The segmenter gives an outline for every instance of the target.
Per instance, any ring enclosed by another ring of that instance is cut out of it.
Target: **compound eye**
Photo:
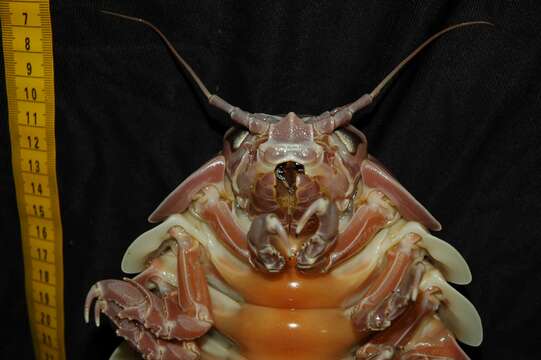
[[[249,134],[249,131],[239,127],[234,127],[229,130],[226,134],[224,138],[225,141],[229,142],[229,143],[234,151],[235,150],[239,148],[244,142]]]
[[[365,143],[365,139],[363,135],[360,131],[353,131],[352,129],[344,128],[339,128],[334,131],[333,134],[344,146],[349,153],[354,154],[356,153],[359,145]]]

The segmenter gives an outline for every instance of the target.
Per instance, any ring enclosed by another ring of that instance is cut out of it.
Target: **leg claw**
[[[334,202],[322,198],[313,203],[306,211],[300,220],[296,232],[300,233],[310,217],[316,215],[319,221],[319,225],[317,230],[304,244],[297,256],[297,269],[304,271],[308,271],[316,269],[324,271],[329,260],[327,254],[335,244],[338,236],[338,222],[339,224],[338,210]]]
[[[179,313],[178,305],[176,305],[176,292],[170,296],[160,297],[151,292],[138,283],[130,279],[124,280],[106,280],[96,283],[90,290],[85,300],[84,317],[86,322],[90,322],[90,315],[92,304],[96,326],[100,326],[100,317],[103,312],[118,327],[116,334],[124,338],[142,354],[145,359],[195,360],[200,356],[196,345],[189,340],[202,336],[212,325],[212,321],[203,321],[186,314]]]
[[[280,272],[285,265],[285,259],[271,242],[274,236],[278,238],[284,250],[289,249],[288,236],[279,220],[272,214],[262,214],[255,218],[251,225],[250,229],[247,235],[248,245],[250,253],[250,262],[254,267],[264,271],[273,273]]]

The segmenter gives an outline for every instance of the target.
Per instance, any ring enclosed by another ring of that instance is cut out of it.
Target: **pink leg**
[[[383,227],[387,221],[385,215],[375,206],[366,205],[359,208],[354,215],[350,223],[343,232],[338,235],[335,246],[328,259],[324,268],[328,270],[340,263],[348,259],[359,251],[372,239],[373,235]]]
[[[406,235],[394,249],[388,253],[386,265],[376,277],[370,281],[372,285],[367,290],[363,300],[354,307],[351,318],[356,329],[360,332],[365,333],[384,330],[390,326],[392,321],[404,312],[412,298],[415,298],[416,292],[423,270],[423,266],[419,261],[423,257],[415,247],[415,243],[421,239],[418,235],[412,233]]]
[[[206,207],[202,215],[205,220],[209,223],[220,240],[222,240],[233,252],[239,258],[247,262],[250,256],[248,249],[248,244],[246,235],[235,222],[227,204],[221,201],[218,201]]]
[[[325,224],[318,230],[319,234],[328,238],[317,245],[313,238],[308,241],[306,247],[298,254],[299,269],[304,270],[320,269],[325,272],[354,255],[367,244],[374,234],[382,228],[388,220],[384,210],[380,209],[377,204],[367,204],[358,209],[345,231],[337,236],[333,236],[335,219],[333,206],[329,206],[320,216]],[[258,259],[254,258],[253,249],[257,248],[257,244],[249,250],[249,240],[247,236],[235,222],[227,204],[221,201],[217,201],[210,204],[204,209],[202,216],[210,225],[219,239],[239,258],[247,263],[258,264]],[[274,262],[280,263],[279,256],[273,252],[269,252]],[[279,270],[280,266],[271,266]]]
[[[178,294],[179,314],[186,314],[211,324],[212,322],[210,311],[211,307],[210,297],[204,271],[200,262],[200,253],[199,244],[188,236],[180,227],[173,227],[168,233],[177,240],[179,256],[177,260]]]
[[[253,220],[248,234],[245,234],[234,221],[231,211],[226,203],[219,201],[206,207],[203,213],[204,219],[210,224],[218,238],[227,246],[242,260],[250,264],[256,269],[268,272],[278,272],[282,270],[285,264],[285,259],[271,242],[271,237],[276,237],[280,240],[282,251],[287,250],[287,234],[274,214],[263,214],[257,217]]]
[[[180,342],[169,340],[164,340],[156,337],[149,331],[143,327],[139,326],[136,322],[127,320],[122,320],[118,327],[117,334],[125,339],[135,348],[142,353],[145,359],[152,360],[195,360],[199,358],[199,350],[193,342]]]
[[[198,243],[183,233],[180,228],[175,227],[170,230],[170,235],[177,241],[177,288],[165,283],[160,284],[159,272],[152,265],[135,279],[113,280],[104,280],[97,283],[90,290],[85,303],[85,320],[89,322],[89,314],[92,304],[96,301],[94,310],[96,325],[99,325],[100,313],[105,313],[118,328],[117,333],[129,341],[148,358],[165,359],[188,359],[197,358],[197,349],[188,342],[205,334],[213,325],[210,310],[211,304],[206,281],[199,261],[200,253]],[[183,353],[182,357],[163,357],[168,353]],[[150,284],[157,285],[156,289],[150,290]],[[155,354],[158,350],[160,355]]]
[[[296,233],[300,234],[305,225],[312,216],[316,215],[319,223],[318,228],[314,234],[307,240],[304,243],[296,258],[296,267],[301,271],[308,271],[324,269],[328,262],[328,258],[325,256],[328,252],[335,244],[337,240],[339,221],[338,209],[335,204],[327,199],[321,198],[310,205],[297,224]]]
[[[247,235],[247,239],[250,252],[250,262],[253,267],[270,273],[279,272],[282,270],[285,264],[285,259],[271,242],[271,238],[277,236],[281,239],[283,243],[287,243],[288,236],[283,227],[275,215],[271,214],[262,214],[255,218],[252,223],[249,231]]]
[[[396,359],[399,352],[398,347],[406,342],[412,335],[416,326],[422,319],[425,315],[433,313],[437,308],[438,303],[431,299],[429,295],[420,293],[414,305],[409,307],[388,329],[375,335],[370,342],[359,348],[356,354],[356,360],[381,359]]]
[[[427,359],[434,360],[445,360],[449,359],[458,360],[469,360],[469,358],[460,347],[453,335],[438,318],[433,317],[430,321],[431,325],[431,331],[427,333],[423,333],[411,340],[406,344],[402,353],[401,360],[423,360]]]
[[[432,291],[420,293],[414,304],[407,309],[388,329],[375,335],[368,343],[360,348],[355,355],[357,360],[379,359],[414,360],[468,360],[467,355],[461,350],[453,336],[443,325],[440,320],[433,316],[439,305],[439,301],[434,295],[439,289],[433,289]],[[426,324],[425,320],[429,320],[430,329],[419,329],[420,324]]]

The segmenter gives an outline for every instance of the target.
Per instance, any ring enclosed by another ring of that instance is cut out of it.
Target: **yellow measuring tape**
[[[64,339],[63,283],[62,233],[56,175],[55,132],[55,107],[52,38],[49,0],[18,1],[0,0],[0,11],[7,92],[13,169],[22,235],[27,302],[36,358],[42,360],[65,360]]]

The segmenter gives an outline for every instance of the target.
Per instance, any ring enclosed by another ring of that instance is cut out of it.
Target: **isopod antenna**
[[[130,16],[106,10],[101,10],[102,13],[129,20],[141,23],[147,26],[157,33],[178,62],[185,71],[195,82],[201,91],[208,100],[209,104],[223,111],[227,112],[233,121],[249,129],[253,133],[265,133],[269,127],[269,123],[257,118],[252,114],[232,105],[217,95],[210,92],[199,77],[188,63],[179,53],[165,35],[152,23],[144,19]]]
[[[354,113],[371,105],[378,96],[384,87],[390,83],[399,71],[426,47],[438,38],[446,33],[462,27],[477,25],[486,25],[495,26],[492,23],[484,21],[472,21],[470,22],[465,22],[450,26],[438,32],[430,37],[415,49],[394,68],[372,91],[363,95],[353,102],[330,112],[328,111],[318,116],[315,125],[318,130],[323,133],[331,133],[337,128],[347,125],[351,120]]]
[[[337,128],[347,125],[351,120],[354,114],[358,111],[367,107],[372,104],[379,95],[383,88],[392,81],[398,72],[426,47],[442,35],[453,30],[463,27],[475,25],[486,25],[495,26],[491,23],[486,21],[472,21],[457,24],[446,28],[431,36],[415,49],[394,68],[372,91],[363,95],[353,102],[341,107],[336,110],[325,112],[315,118],[315,126],[318,131],[322,133],[331,133]],[[164,34],[154,25],[150,22],[144,19],[130,16],[106,10],[101,10],[102,13],[141,23],[149,27],[159,35],[180,65],[185,71],[195,82],[199,88],[208,100],[210,105],[228,113],[231,119],[235,122],[247,128],[253,133],[265,133],[269,127],[269,123],[263,120],[257,118],[252,114],[232,105],[217,95],[211,93],[188,63],[183,58]]]

